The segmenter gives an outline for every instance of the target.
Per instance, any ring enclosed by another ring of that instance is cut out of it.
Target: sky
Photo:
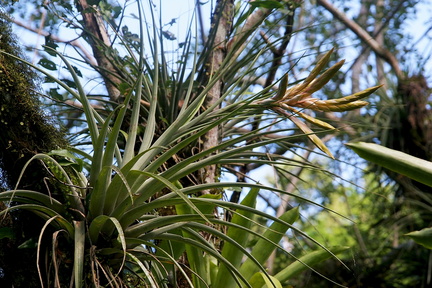
[[[194,16],[195,0],[152,0],[156,3],[154,11],[157,17],[162,16],[162,24],[170,23],[173,18],[176,22],[171,25],[167,25],[163,28],[172,33],[177,39],[171,43],[174,50],[180,41],[181,42],[185,39],[186,33],[189,32],[189,26]],[[426,35],[429,37],[424,37],[419,40],[425,33],[427,29],[431,26],[432,16],[432,4],[431,0],[421,1],[418,5],[418,12],[416,18],[408,22],[409,24],[406,28],[407,32],[411,33],[414,37],[413,43],[419,42],[419,54],[426,56],[432,54],[432,47],[431,43],[432,35],[432,30]],[[20,37],[23,42],[44,44],[43,39],[38,38],[36,34],[27,32],[23,29],[18,27],[14,27]],[[202,0],[203,5],[201,5],[204,17],[204,21],[207,21],[207,30],[208,30],[210,19],[210,12],[214,6],[215,0]],[[129,22],[132,29],[138,25],[130,18],[126,18],[126,24]],[[136,13],[136,7],[133,5],[127,5],[129,8],[128,13]],[[148,2],[145,0],[141,0],[145,8],[144,10],[148,12],[149,10]],[[66,39],[76,38],[76,34],[69,35],[61,35]],[[432,59],[428,63],[429,74],[432,74]],[[119,0],[120,4],[125,0]],[[27,24],[31,24],[30,19]],[[429,20],[429,25],[425,23]],[[128,1],[131,3],[134,1]],[[147,13],[149,18],[149,13]]]

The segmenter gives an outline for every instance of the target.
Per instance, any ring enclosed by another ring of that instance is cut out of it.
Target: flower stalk
[[[308,109],[321,112],[343,112],[358,109],[369,104],[368,101],[360,100],[369,96],[383,85],[374,86],[353,94],[337,99],[322,100],[311,96],[318,91],[334,77],[344,64],[344,59],[338,62],[325,71],[320,75],[321,71],[326,67],[329,62],[334,49],[330,49],[317,63],[317,64],[303,82],[288,88],[288,77],[286,73],[281,80],[279,88],[276,95],[257,104],[265,107],[281,115],[290,119],[298,128],[302,130],[317,147],[333,159],[333,156],[324,144],[308,126],[296,117],[302,118],[306,121],[324,129],[333,130],[337,129],[330,124],[315,118],[295,108]]]

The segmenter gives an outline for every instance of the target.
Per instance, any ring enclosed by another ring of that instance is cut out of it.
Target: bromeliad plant
[[[86,93],[76,69],[67,58],[51,47],[46,46],[45,50],[59,58],[70,73],[75,87],[68,85],[42,68],[21,60],[25,64],[33,67],[61,87],[81,105],[90,141],[81,149],[74,147],[35,155],[28,163],[43,161],[63,198],[58,199],[44,193],[17,188],[0,194],[0,201],[13,201],[20,204],[5,209],[2,214],[19,209],[31,210],[46,221],[39,238],[39,244],[43,243],[43,235],[50,232],[54,243],[49,253],[47,280],[41,280],[42,285],[52,286],[66,284],[81,287],[93,286],[130,287],[279,287],[297,273],[346,249],[339,247],[330,250],[292,226],[299,216],[299,208],[294,208],[277,218],[257,209],[256,202],[259,191],[265,189],[280,193],[284,191],[254,183],[195,182],[196,175],[212,164],[220,168],[250,163],[277,165],[289,163],[308,165],[282,156],[258,152],[256,148],[290,142],[298,136],[287,135],[276,138],[266,138],[270,124],[244,134],[234,133],[223,136],[216,145],[203,150],[198,148],[208,132],[217,127],[225,127],[230,132],[245,119],[261,114],[274,112],[293,121],[319,148],[331,156],[330,152],[308,126],[296,117],[300,117],[314,124],[329,129],[333,127],[294,108],[328,111],[342,111],[359,108],[367,103],[358,100],[376,91],[377,87],[337,100],[321,100],[310,98],[311,94],[319,90],[340,69],[342,62],[338,63],[319,76],[329,61],[331,51],[324,56],[303,83],[288,88],[288,77],[283,77],[276,93],[266,89],[245,98],[248,91],[246,76],[254,72],[253,62],[246,67],[235,62],[242,60],[236,50],[221,63],[220,67],[208,75],[203,87],[196,83],[195,75],[213,50],[208,48],[200,56],[197,45],[192,46],[190,34],[182,53],[183,57],[178,70],[174,75],[168,75],[165,57],[160,55],[159,45],[163,46],[163,33],[154,28],[151,44],[152,57],[149,61],[144,54],[144,30],[142,26],[139,43],[130,44],[124,35],[116,34],[128,52],[127,57],[113,56],[120,62],[125,59],[130,73],[119,84],[122,100],[107,107],[113,107],[112,111],[97,111]],[[265,268],[265,263],[272,251],[280,247],[279,242],[288,229],[307,237],[319,247],[318,251],[300,258],[274,275],[269,275]],[[218,100],[208,105],[207,100],[213,88],[223,82],[227,75],[235,75],[235,81],[226,87]],[[223,193],[227,188],[244,189],[246,195],[240,204],[223,201]],[[255,217],[261,217],[274,222],[268,227],[261,227],[265,231],[261,236],[254,228],[261,226]],[[259,238],[253,249],[245,249],[251,237]],[[219,212],[229,212],[233,217],[223,218]],[[69,278],[58,272],[67,270],[73,276]],[[39,251],[38,265],[42,265],[42,251]],[[2,51],[5,57],[17,57]],[[238,20],[246,21],[246,13]],[[240,49],[245,45],[232,45]],[[21,174],[26,175],[26,165]]]
[[[288,76],[286,75],[282,78],[280,86],[276,95],[269,100],[265,100],[260,103],[265,106],[270,105],[272,110],[290,119],[301,131],[305,133],[316,146],[332,158],[334,158],[330,151],[315,133],[303,122],[298,119],[297,116],[302,118],[308,122],[324,129],[333,130],[336,128],[328,123],[315,118],[294,108],[308,109],[316,111],[327,112],[341,112],[353,110],[366,106],[368,102],[360,100],[373,93],[383,85],[374,86],[354,94],[337,99],[323,100],[311,97],[313,93],[318,91],[333,78],[340,69],[344,63],[344,60],[338,62],[332,66],[320,75],[320,74],[329,62],[333,48],[322,57],[306,79],[301,83],[293,86],[287,89],[288,83]]]
[[[403,176],[428,186],[432,188],[432,162],[416,157],[410,155],[403,152],[392,149],[374,143],[358,142],[345,144],[361,157],[375,164],[397,173],[403,177]],[[421,230],[410,232],[405,235],[413,239],[417,243],[429,249],[432,249],[432,228],[428,227]],[[425,203],[418,201],[413,201],[417,206],[418,211],[426,210],[422,213],[429,217],[431,213],[430,212],[431,200],[429,195],[425,192],[419,190],[419,195],[421,195],[422,199]]]

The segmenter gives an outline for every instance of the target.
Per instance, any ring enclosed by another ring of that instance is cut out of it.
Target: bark
[[[84,31],[89,37],[90,44],[95,58],[98,65],[97,69],[101,74],[105,83],[106,88],[110,98],[113,101],[117,101],[120,95],[117,85],[121,83],[120,77],[118,71],[113,64],[113,59],[110,59],[107,52],[111,47],[111,42],[107,30],[101,17],[97,12],[96,8],[88,4],[87,0],[78,0],[76,3],[78,11],[81,13],[83,20]]]
[[[210,78],[216,73],[218,73],[220,68],[226,57],[227,50],[226,45],[228,37],[230,33],[233,19],[234,0],[219,0],[216,5],[212,21],[212,29],[211,33],[215,33],[214,36],[212,52],[210,53],[207,72]],[[212,86],[204,103],[204,108],[206,109],[217,103],[223,94],[224,84],[223,79],[221,79]],[[210,149],[218,145],[220,140],[220,131],[219,127],[215,127],[204,135],[203,140],[202,149],[205,150]],[[216,165],[210,165],[201,170],[201,183],[214,183],[218,181],[219,174]],[[202,191],[203,194],[208,194],[212,191]]]

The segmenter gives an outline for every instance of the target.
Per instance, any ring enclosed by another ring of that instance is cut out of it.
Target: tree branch
[[[95,8],[87,3],[87,0],[77,0],[76,3],[78,11],[82,14],[83,20],[84,32],[89,35],[90,44],[99,67],[99,71],[104,80],[107,91],[111,100],[113,101],[117,101],[120,95],[117,85],[121,83],[117,70],[113,64],[113,61],[107,55],[107,49],[110,49],[111,43],[106,29],[100,16]],[[88,12],[93,10],[95,12]]]
[[[348,18],[345,14],[341,12],[335,7],[330,3],[325,0],[317,0],[317,4],[322,6],[328,11],[337,19],[343,23],[355,34],[373,50],[376,54],[387,62],[393,69],[398,79],[404,79],[404,76],[399,66],[399,63],[395,56],[389,51],[381,46],[381,45],[360,26],[352,20]]]
[[[51,39],[57,42],[62,43],[69,44],[77,49],[82,52],[85,57],[83,57],[87,62],[93,66],[97,66],[97,64],[96,60],[78,40],[68,40],[62,39],[59,37],[55,35],[49,33],[45,31],[41,31],[28,25],[24,24],[24,23],[13,18],[12,20],[14,24],[36,34],[41,35],[45,37],[49,36]]]
[[[287,16],[286,21],[285,31],[283,37],[282,42],[278,48],[272,50],[273,54],[273,58],[271,67],[269,71],[265,85],[265,88],[273,84],[278,68],[282,65],[282,58],[284,55],[287,47],[290,41],[293,30],[294,19],[295,15],[295,6],[291,7],[293,8],[289,8],[289,12]],[[261,35],[264,36],[266,35]]]

